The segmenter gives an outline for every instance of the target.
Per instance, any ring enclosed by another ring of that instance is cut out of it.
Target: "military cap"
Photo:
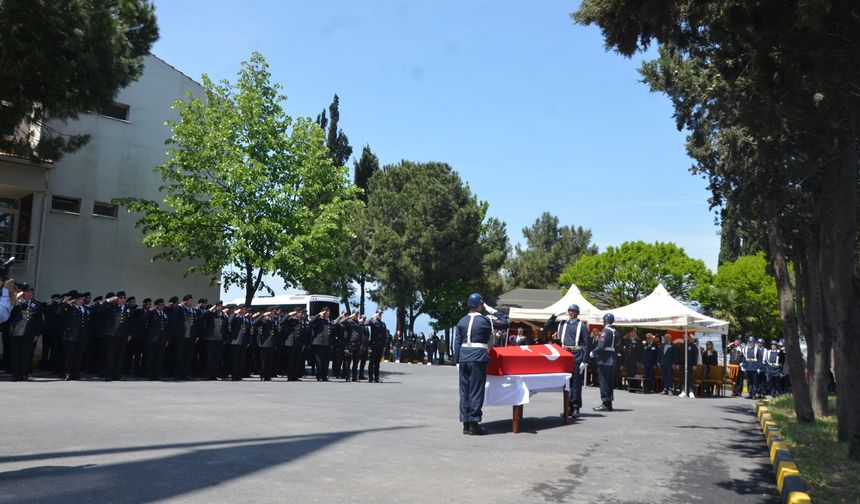
[[[185,294],[187,295],[183,296],[182,300],[185,301],[189,300],[193,300],[193,296],[190,294]]]
[[[169,302],[174,303],[178,302],[179,300],[177,296],[171,296],[173,297],[169,298]]]
[[[144,298],[142,302],[143,303],[150,303],[152,302],[151,298]]]
[[[162,298],[157,298],[154,302],[155,305],[164,304],[164,299]]]
[[[121,291],[117,291],[116,294],[117,297],[126,297],[127,295],[125,291],[119,290]]]

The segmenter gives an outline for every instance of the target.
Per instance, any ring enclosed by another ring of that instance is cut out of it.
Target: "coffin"
[[[574,368],[574,355],[555,344],[546,344],[544,345],[533,345],[494,347],[489,350],[490,361],[487,370],[488,375],[511,375],[557,373],[572,373]]]

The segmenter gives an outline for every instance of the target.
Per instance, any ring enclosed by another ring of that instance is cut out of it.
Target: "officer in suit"
[[[655,378],[654,367],[658,364],[661,350],[660,346],[656,339],[655,335],[651,333],[646,333],[646,339],[643,346],[642,353],[642,360],[645,379],[645,393],[651,392],[655,392]]]
[[[40,303],[33,298],[33,288],[26,284],[22,284],[20,291],[19,298],[13,306],[7,322],[10,346],[10,369],[12,376],[12,381],[28,381],[31,370],[32,354],[35,343],[41,333],[43,322],[43,309]]]
[[[329,381],[328,376],[329,357],[335,326],[330,319],[330,309],[326,306],[317,314],[311,316],[308,320],[312,337],[311,345],[315,363],[316,375],[317,381]]]
[[[259,354],[260,381],[270,381],[274,373],[274,362],[273,362],[275,342],[274,323],[271,310],[259,313],[254,322],[257,327],[257,346]]]
[[[98,308],[104,352],[103,372],[104,380],[109,382],[115,379],[122,379],[122,363],[125,353],[126,344],[130,340],[132,331],[132,314],[130,308],[126,306],[127,296],[124,291],[120,291],[108,298]]]
[[[370,330],[370,339],[369,343],[370,359],[368,381],[378,383],[380,382],[379,376],[380,364],[387,341],[388,333],[386,325],[382,319],[382,315],[383,311],[378,308],[374,315],[366,324]]]
[[[227,329],[227,316],[221,300],[218,300],[216,304],[204,311],[201,318],[203,352],[205,359],[205,364],[203,374],[206,380],[212,381],[221,377],[221,370],[220,366],[223,347],[224,335]]]
[[[481,294],[475,293],[468,297],[469,313],[458,321],[454,345],[454,358],[459,370],[460,421],[463,422],[463,433],[470,435],[485,435],[486,431],[478,424],[482,419],[482,408],[485,392],[486,370],[489,359],[488,348],[496,328],[505,329],[509,326],[507,315],[485,305]],[[481,313],[485,308],[491,316],[486,316]]]
[[[580,307],[576,304],[572,304],[567,309],[568,319],[556,323],[557,315],[551,316],[544,325],[544,330],[555,330],[562,347],[574,355],[574,367],[570,381],[570,414],[575,418],[580,416],[580,409],[582,405],[582,389],[585,372],[588,366],[589,354],[588,323],[579,319]]]
[[[165,350],[169,340],[170,318],[168,314],[165,310],[164,298],[158,298],[153,302],[154,308],[146,313],[145,322],[145,354],[146,376],[149,381],[160,380],[163,371]]]
[[[604,328],[595,347],[590,353],[590,357],[597,360],[598,375],[602,404],[592,409],[596,411],[612,411],[614,396],[613,392],[617,362],[617,349],[621,339],[613,325],[615,316],[609,312],[603,315]]]
[[[662,385],[663,389],[660,393],[662,395],[668,395],[673,393],[674,386],[673,379],[673,368],[675,361],[675,347],[672,341],[671,335],[667,333],[663,337],[663,343],[660,347],[659,361],[661,370]]]
[[[65,363],[64,368],[66,381],[75,380],[80,380],[81,376],[80,372],[82,363],[83,355],[88,336],[89,313],[84,306],[84,297],[75,291],[71,291],[64,299],[65,305],[61,314],[64,326],[63,336],[64,354]]]
[[[231,315],[229,320],[230,334],[229,348],[230,360],[230,373],[232,381],[241,381],[244,375],[243,367],[245,360],[245,353],[247,344],[247,340],[251,334],[251,319],[247,316],[248,312],[244,305],[240,305],[236,311]]]
[[[131,308],[132,328],[130,360],[129,370],[133,375],[138,377],[144,375],[144,357],[146,345],[146,316],[152,306],[152,302],[151,298],[144,298],[141,305],[137,306],[134,301],[134,297],[130,296],[127,300],[127,304]]]

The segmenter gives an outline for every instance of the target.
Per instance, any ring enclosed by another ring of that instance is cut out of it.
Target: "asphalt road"
[[[27,383],[0,382],[0,503],[115,503],[172,502],[209,503],[265,502],[408,503],[469,502],[508,503],[540,502],[779,503],[763,437],[756,428],[751,401],[726,398],[693,400],[616,391],[616,411],[604,415],[590,412],[600,401],[596,388],[585,388],[585,415],[571,426],[561,424],[561,394],[538,394],[526,405],[520,434],[511,433],[511,407],[485,408],[483,424],[491,433],[483,437],[464,436],[458,419],[457,370],[452,367],[383,363],[383,383],[254,381],[232,382],[66,382],[42,379]]]

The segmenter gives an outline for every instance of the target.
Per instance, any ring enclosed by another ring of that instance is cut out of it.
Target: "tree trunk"
[[[406,313],[405,308],[402,302],[399,302],[396,308],[396,330],[399,331],[402,337],[405,337],[405,323]]]
[[[810,394],[813,411],[818,416],[828,415],[828,390],[830,379],[830,360],[832,344],[829,330],[826,330],[819,266],[819,253],[817,245],[811,244],[804,257],[806,258],[803,278],[806,292],[806,334],[808,361]],[[798,278],[798,290],[801,290],[800,278]]]
[[[365,288],[366,276],[363,274],[361,274],[359,279],[360,293],[360,298],[359,302],[360,306],[359,312],[363,314],[365,313]]]
[[[782,329],[786,344],[786,357],[788,364],[796,415],[798,423],[809,423],[814,421],[814,415],[811,404],[808,386],[804,378],[802,354],[800,348],[797,317],[793,293],[791,287],[783,239],[777,220],[777,211],[769,204],[767,210],[767,229],[769,248],[769,254],[776,279],[780,308]]]
[[[858,155],[856,141],[856,124],[852,122],[845,129],[846,134],[841,139],[840,152],[822,179],[821,195],[817,199],[819,205],[820,255],[820,266],[827,330],[832,331],[836,362],[836,372],[838,439],[848,442],[849,458],[860,461],[860,382],[857,364],[860,360],[860,337],[856,332],[860,324],[860,310],[857,300],[860,295],[854,281],[855,256],[857,235],[857,217]]]
[[[251,261],[246,261],[244,265],[245,267],[245,305],[250,307],[251,305],[262,275],[259,275],[255,280],[253,272],[253,265]]]

